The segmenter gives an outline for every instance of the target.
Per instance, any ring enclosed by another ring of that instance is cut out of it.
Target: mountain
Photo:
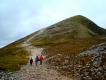
[[[37,45],[43,45],[51,43],[53,43],[57,42],[57,43],[61,41],[63,41],[61,42],[67,41],[71,39],[82,38],[90,38],[102,36],[106,36],[106,30],[98,26],[93,22],[87,18],[83,16],[79,15],[72,17],[59,22],[46,28],[40,30],[36,32],[29,36],[33,36],[34,34],[34,36],[31,40],[31,42]]]
[[[28,56],[29,56],[28,52],[25,51],[25,47],[24,47],[21,45],[25,43],[23,42],[27,42],[34,46],[39,47],[44,47],[47,57],[53,56],[54,55],[61,54],[62,56],[60,60],[60,64],[61,66],[61,61],[67,57],[67,55],[71,57],[73,60],[72,56],[76,56],[77,55],[85,50],[86,50],[93,45],[96,45],[100,43],[106,42],[106,30],[100,27],[93,22],[87,18],[83,16],[79,15],[72,17],[59,22],[46,28],[42,29],[27,36],[8,45],[1,49],[0,50],[0,70],[15,70],[19,69],[22,65],[26,64],[29,58]],[[52,63],[49,64],[53,65],[57,65]],[[58,60],[57,63],[59,62]],[[27,45],[26,47],[28,47]]]

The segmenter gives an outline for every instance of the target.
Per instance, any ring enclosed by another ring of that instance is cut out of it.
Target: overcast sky
[[[44,27],[46,27],[64,19],[75,15],[81,15],[85,16],[89,18],[93,21],[98,25],[104,28],[106,28],[106,0],[0,0],[0,47],[2,47],[10,43],[27,35]]]

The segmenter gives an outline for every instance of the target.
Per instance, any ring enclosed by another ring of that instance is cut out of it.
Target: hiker
[[[41,54],[40,59],[40,65],[42,65],[42,63],[44,59],[44,58]]]
[[[39,59],[38,55],[37,57],[36,55],[35,62],[36,66],[37,66]]]
[[[30,62],[31,67],[32,66],[33,60],[31,57]]]

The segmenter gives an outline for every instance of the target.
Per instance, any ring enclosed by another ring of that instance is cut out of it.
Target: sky
[[[15,41],[32,33],[38,30],[48,26],[65,19],[72,16],[78,15],[82,15],[86,17],[87,17],[93,21],[98,25],[106,29],[106,0],[0,0],[0,47],[6,46],[14,41]]]

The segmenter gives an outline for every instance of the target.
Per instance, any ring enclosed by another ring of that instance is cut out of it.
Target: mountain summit
[[[80,15],[74,16],[59,22],[46,28],[40,30],[36,32],[29,36],[32,37],[31,41],[35,44],[36,44],[35,42],[39,43],[37,44],[43,44],[41,43],[45,44],[50,42],[52,41],[56,42],[54,41],[58,42],[59,41],[57,40],[62,41],[70,39],[83,38],[91,38],[95,37],[106,36],[106,30],[100,27],[93,22],[87,18],[83,16]]]

